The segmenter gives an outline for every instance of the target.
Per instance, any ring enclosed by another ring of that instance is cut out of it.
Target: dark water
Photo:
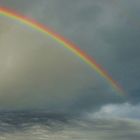
[[[140,138],[140,122],[138,121],[126,120],[114,120],[92,119],[85,119],[78,117],[76,118],[65,114],[55,113],[51,113],[40,111],[41,112],[35,111],[1,111],[0,114],[0,140],[54,140],[119,140],[133,140],[139,140]]]

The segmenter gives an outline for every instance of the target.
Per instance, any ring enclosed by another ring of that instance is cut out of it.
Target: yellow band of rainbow
[[[38,31],[48,35],[58,42],[60,43],[66,48],[70,51],[72,52],[79,57],[85,62],[89,65],[101,76],[106,79],[111,86],[121,95],[125,95],[125,93],[119,84],[110,76],[109,75],[95,60],[83,51],[78,47],[63,37],[54,32],[50,29],[48,28],[44,25],[30,18],[17,13],[12,10],[11,10],[8,8],[0,7],[0,14],[1,16],[5,16],[23,23],[33,28]]]

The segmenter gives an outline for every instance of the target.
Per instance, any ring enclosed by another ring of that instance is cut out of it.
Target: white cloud
[[[91,114],[91,113],[87,115],[91,118],[108,118],[106,119],[110,118],[114,118],[127,119],[125,118],[130,119],[140,119],[140,104],[134,105],[133,105],[129,103],[125,103],[121,104],[110,104],[103,106],[100,110],[96,112]]]

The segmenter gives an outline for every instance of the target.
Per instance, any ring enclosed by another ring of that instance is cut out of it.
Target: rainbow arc
[[[54,32],[49,28],[42,24],[28,17],[22,15],[8,8],[6,8],[0,7],[0,16],[4,16],[14,20],[16,20],[30,27],[51,37],[59,43],[61,44],[70,51],[72,52],[91,67],[92,68],[110,84],[113,88],[114,89],[121,95],[125,95],[125,93],[123,89],[121,87],[101,66],[101,65],[98,64],[95,59],[90,56],[85,52],[81,50],[81,49],[71,42],[69,41],[65,38],[58,34]]]

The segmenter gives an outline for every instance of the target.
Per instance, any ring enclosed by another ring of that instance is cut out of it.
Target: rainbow
[[[87,54],[74,44],[58,34],[54,32],[50,29],[48,28],[44,25],[28,17],[22,15],[8,8],[0,7],[0,16],[5,16],[14,20],[16,20],[22,23],[26,24],[26,25],[31,27],[38,31],[48,35],[61,44],[70,51],[72,52],[82,60],[89,65],[101,76],[114,88],[120,95],[124,95],[125,93],[119,84],[110,76],[109,75],[94,59]]]

